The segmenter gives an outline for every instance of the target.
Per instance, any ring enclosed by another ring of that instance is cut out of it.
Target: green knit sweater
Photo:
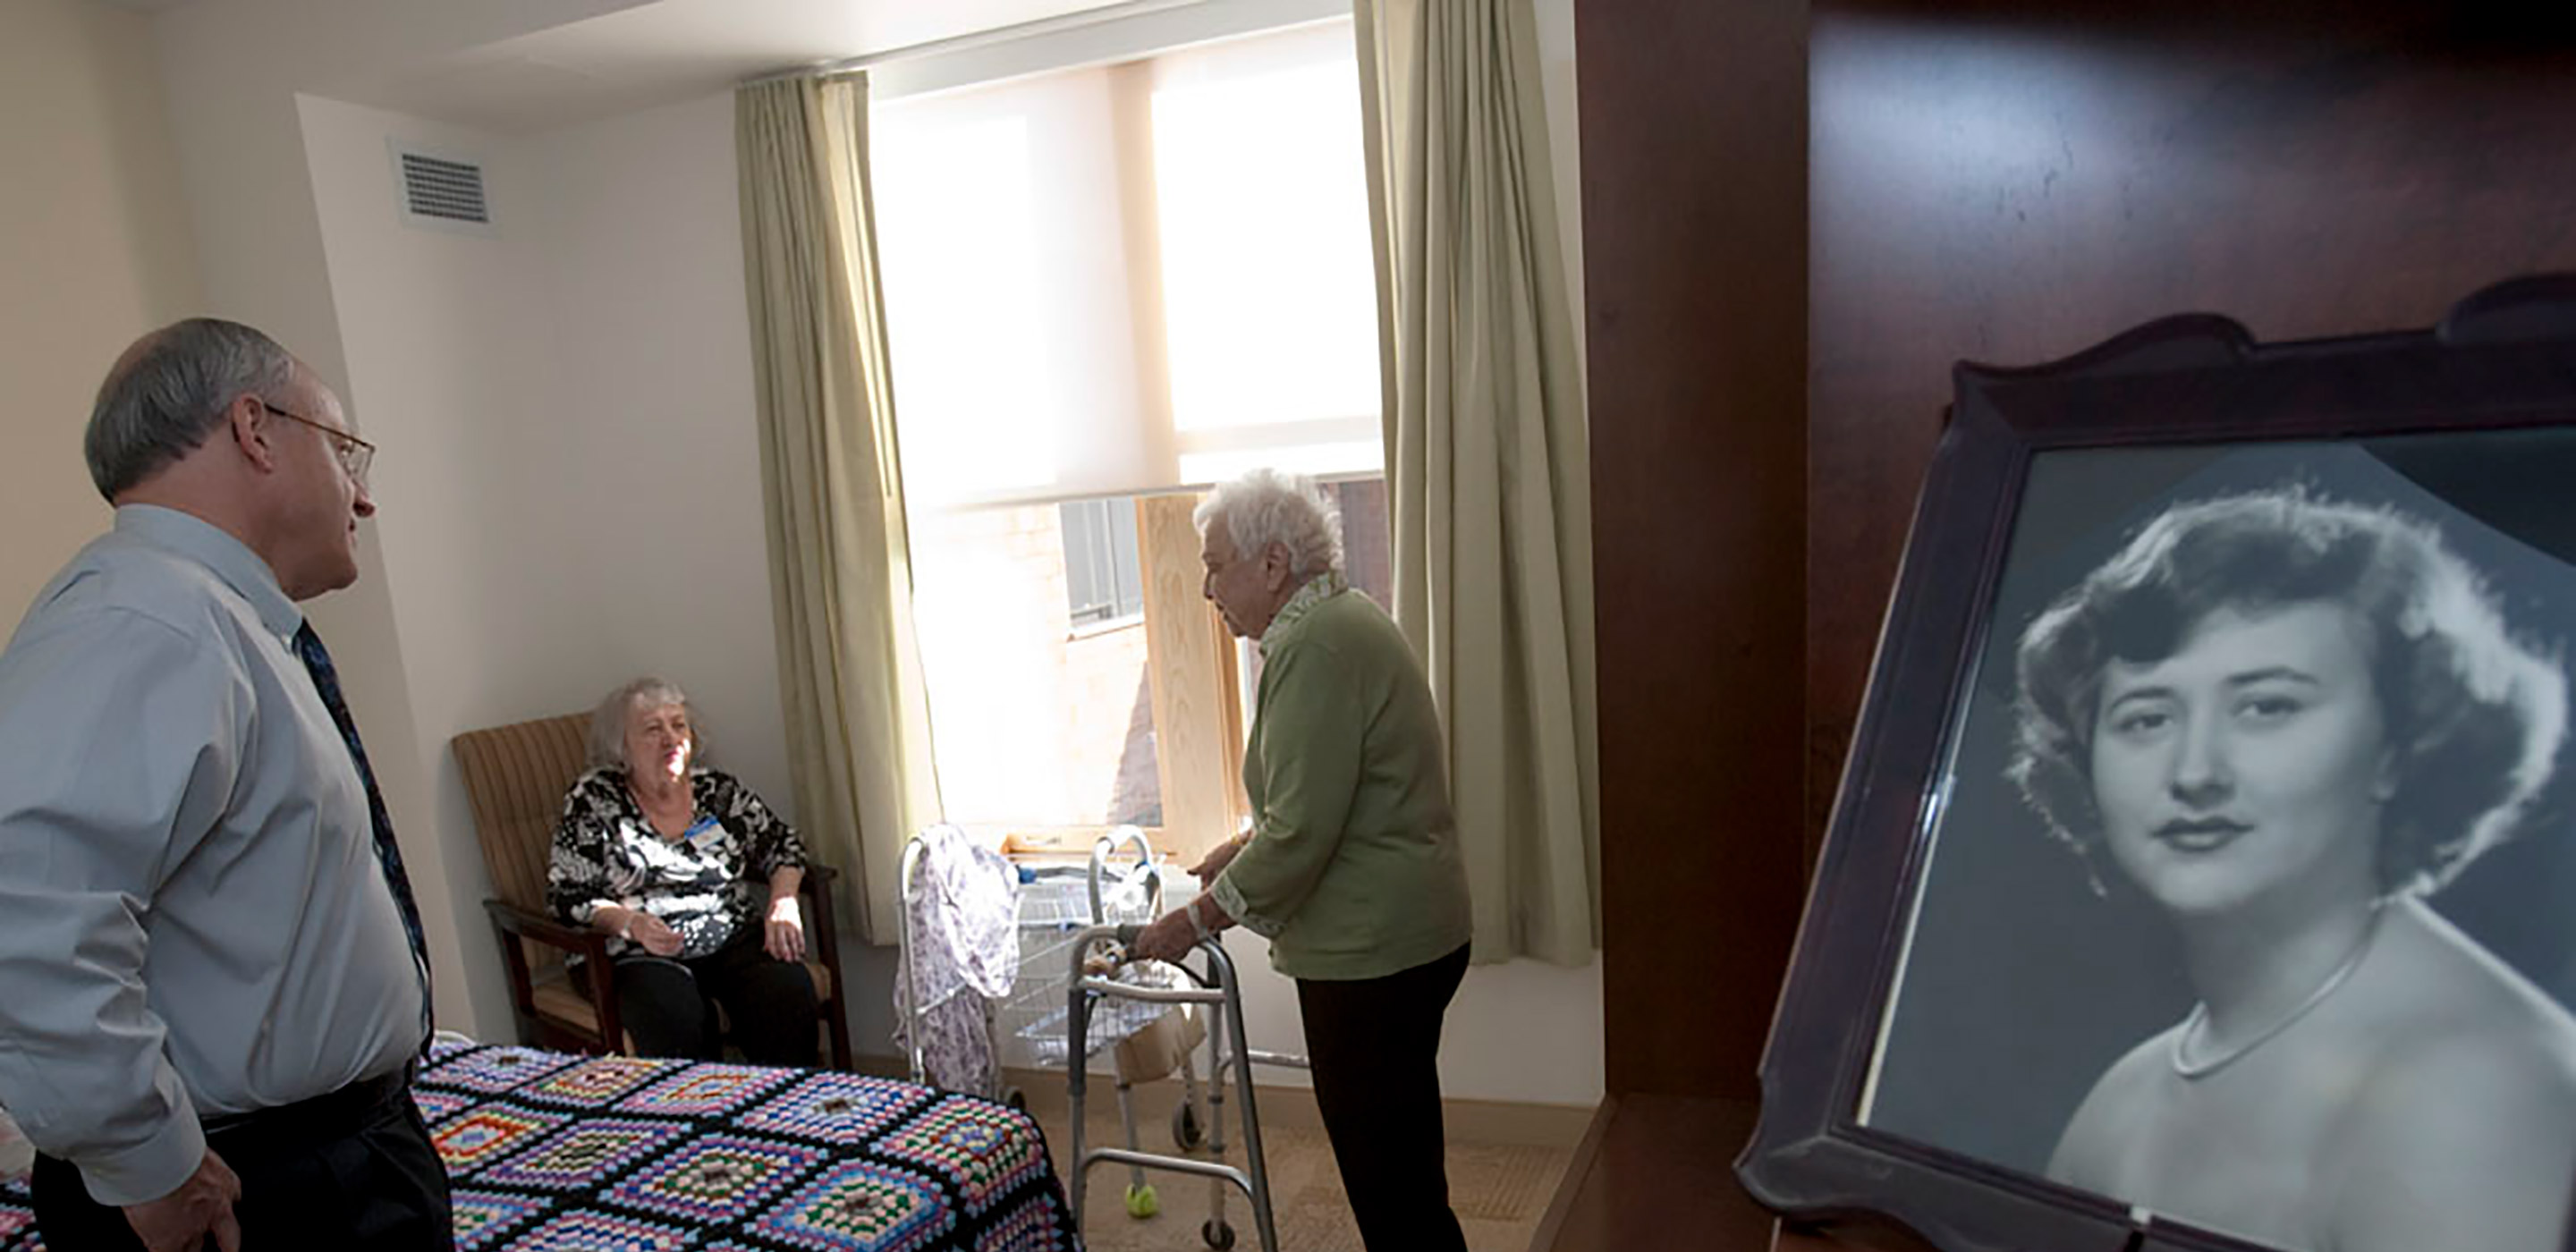
[[[1441,730],[1430,690],[1421,668],[1393,622],[1367,596],[1350,590],[1339,574],[1326,574],[1302,587],[1275,617],[1260,641],[1264,663],[1243,774],[1255,821],[1253,837],[1210,888],[1215,900],[1237,921],[1272,940],[1272,963],[1281,973],[1301,979],[1346,980],[1381,977],[1440,958],[1468,941],[1469,899],[1446,782]]]

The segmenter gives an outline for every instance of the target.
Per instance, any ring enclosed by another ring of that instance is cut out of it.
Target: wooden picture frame
[[[1795,1221],[1895,1223],[1946,1252],[2297,1251],[2368,1244],[2365,1224],[2482,1252],[2576,1250],[2566,1214],[2576,1136],[2509,1116],[2453,1127],[2493,1096],[2418,1021],[2497,1018],[2492,1043],[2534,1063],[2516,1104],[2551,1111],[2576,1090],[2576,1067],[2559,1069],[2576,998],[2576,906],[2576,859],[2576,751],[2564,729],[2564,677],[2576,655],[2576,277],[2549,274],[2479,291],[2429,330],[2266,345],[2222,316],[2173,316],[2035,369],[1959,365],[1951,420],[1928,472],[1762,1069],[1762,1120],[1736,1171],[1754,1198]],[[2485,751],[2518,791],[2450,827],[2424,814],[2468,813],[2469,773],[2439,762],[2427,682],[2382,674],[2390,630],[2469,645],[2353,607],[2352,661],[2333,679],[2335,644],[2288,668],[2294,698],[2246,696],[2274,670],[2236,661],[2229,629],[2311,603],[2359,603],[2278,573],[2251,606],[2242,591],[2176,602],[2160,644],[2136,644],[2138,608],[2076,653],[2041,616],[2106,588],[2203,577],[2139,572],[2142,560],[2191,561],[2209,513],[2313,506],[2407,520],[2474,578],[2475,596],[2512,642],[2509,683],[2459,669],[2524,737]],[[2336,690],[2367,696],[2379,749],[2313,795],[2259,734],[2338,705]],[[2446,928],[2475,977],[2429,981],[2404,962],[2420,949],[2448,954]],[[2376,832],[2261,869],[2301,829]],[[2490,957],[2500,998],[2434,1007],[2416,989],[2485,982]],[[2295,914],[2299,940],[2248,950],[2243,936]],[[2346,889],[2364,873],[2379,892],[2355,915]],[[2083,791],[2049,790],[2071,759]],[[2411,1108],[2415,1132],[2377,1133]]]

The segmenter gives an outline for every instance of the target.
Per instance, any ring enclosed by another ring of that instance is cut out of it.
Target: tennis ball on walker
[[[1159,1210],[1158,1198],[1154,1187],[1150,1184],[1130,1184],[1125,1191],[1125,1207],[1129,1217],[1140,1220],[1155,1216]]]

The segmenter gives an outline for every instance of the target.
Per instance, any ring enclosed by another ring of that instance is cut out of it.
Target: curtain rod
[[[1081,29],[1126,18],[1199,5],[1207,0],[1123,0],[1117,3],[899,47],[747,79],[743,86],[804,77],[837,77],[888,64],[999,45],[1028,38]]]

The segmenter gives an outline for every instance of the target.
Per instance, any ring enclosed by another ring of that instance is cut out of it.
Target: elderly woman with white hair
[[[684,693],[666,680],[647,677],[624,683],[602,700],[593,713],[589,744],[592,767],[577,779],[566,799],[549,864],[549,904],[566,920],[608,933],[622,1023],[642,1055],[714,1059],[720,1054],[715,1005],[722,1003],[744,1056],[758,1065],[809,1066],[816,1062],[817,993],[803,958],[806,942],[797,894],[808,860],[797,834],[735,777],[697,761],[704,746]]]
[[[1249,832],[1212,851],[1194,871],[1209,889],[1146,928],[1135,945],[1138,956],[1176,961],[1200,940],[1237,923],[1271,939],[1272,965],[1296,981],[1315,1093],[1364,1242],[1374,1252],[1464,1252],[1463,1235],[1448,1201],[1437,1057],[1442,1020],[1468,963],[1469,899],[1445,775],[1441,728],[1424,672],[1390,618],[1344,578],[1338,512],[1309,478],[1259,469],[1216,489],[1194,514],[1203,538],[1204,591],[1235,636],[1257,640],[1264,661],[1243,775],[1255,822]]]

